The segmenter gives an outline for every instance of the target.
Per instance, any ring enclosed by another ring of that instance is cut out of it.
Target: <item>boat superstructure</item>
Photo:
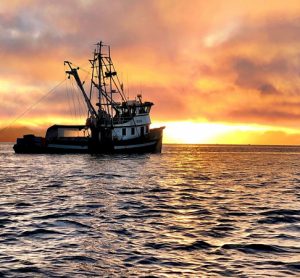
[[[85,125],[71,126],[54,125],[47,130],[45,138],[40,143],[39,138],[32,135],[19,139],[14,147],[16,152],[80,152],[99,153],[130,152],[161,152],[163,131],[164,127],[152,129],[150,127],[151,122],[150,113],[153,103],[146,101],[144,102],[141,95],[137,95],[135,99],[130,100],[125,96],[123,84],[120,81],[112,60],[111,55],[110,46],[98,42],[94,51],[92,59],[90,61],[92,73],[88,93],[86,90],[83,82],[82,82],[78,73],[79,68],[74,66],[70,61],[63,62],[67,68],[66,73],[69,78],[74,78],[81,92],[88,110],[88,116]],[[36,141],[39,141],[39,145],[35,147]]]

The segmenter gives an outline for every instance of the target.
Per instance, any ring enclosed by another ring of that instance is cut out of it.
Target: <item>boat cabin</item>
[[[88,130],[87,130],[85,125],[53,125],[47,129],[46,136],[46,140],[49,142],[56,140],[60,140],[65,139],[74,140],[79,139],[88,138],[89,136]]]

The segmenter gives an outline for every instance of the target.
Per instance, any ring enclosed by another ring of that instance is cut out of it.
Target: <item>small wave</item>
[[[246,253],[266,252],[279,253],[284,253],[289,251],[285,249],[274,245],[258,244],[225,244],[221,247],[224,249],[231,249],[240,251]]]
[[[139,218],[139,216],[137,216],[126,214],[119,214],[115,216],[116,221],[117,220],[120,220],[132,218]]]
[[[18,235],[16,233],[8,232],[3,232],[5,233],[0,233],[1,243],[3,243],[18,241]]]
[[[35,236],[39,236],[55,234],[61,234],[60,232],[52,230],[40,228],[38,228],[36,229],[22,232],[20,236],[27,237]]]
[[[223,238],[227,237],[232,233],[228,232],[218,231],[210,230],[212,231],[208,231],[204,233],[205,235],[215,238]]]
[[[186,245],[180,245],[176,247],[174,247],[174,249],[181,250],[190,251],[202,249],[206,249],[215,247],[215,246],[210,244],[206,242],[201,240],[198,240],[190,244]]]
[[[62,258],[63,260],[72,261],[80,262],[89,263],[95,263],[96,261],[96,260],[90,257],[82,255],[76,255],[72,256],[66,256]]]
[[[42,271],[37,267],[31,266],[27,266],[25,267],[21,267],[14,269],[13,268],[13,272],[22,273],[42,273]]]
[[[207,176],[200,174],[196,174],[194,175],[193,175],[189,178],[196,180],[207,181],[211,180],[211,178]]]
[[[186,183],[179,183],[177,184],[180,191],[180,192],[193,193],[199,193],[200,189],[199,191],[199,188],[194,187],[190,187],[190,184]]]
[[[188,227],[180,225],[171,225],[167,228],[171,231],[178,232],[183,231],[187,231],[191,230],[191,227]]]
[[[3,183],[3,184],[8,183],[13,183],[17,181],[15,178],[11,177],[7,178],[1,178],[0,180],[0,184]]]
[[[275,236],[274,237],[274,238],[278,238],[288,240],[293,240],[297,241],[298,237],[290,235],[284,234],[279,234]]]
[[[90,228],[90,226],[74,220],[61,219],[63,220],[57,220],[56,223],[60,224],[60,223],[66,226],[72,226],[84,228]]]
[[[160,261],[158,258],[151,256],[152,257],[144,258],[142,259],[137,262],[137,263],[141,264],[148,265],[152,264],[157,263]]]
[[[100,173],[93,175],[94,178],[99,177],[104,178],[102,177],[106,178],[111,179],[124,177],[123,175],[110,173]]]
[[[11,214],[5,211],[0,211],[0,217],[7,217],[11,216]]]
[[[139,276],[142,278],[159,278],[159,276],[151,275],[147,275],[143,276]]]
[[[129,201],[123,201],[119,208],[123,210],[126,210],[127,211],[131,209],[139,209],[137,210],[146,209],[150,207],[148,206],[143,203],[139,201],[127,200]]]
[[[65,212],[63,213],[57,213],[49,214],[33,217],[35,219],[53,219],[65,217],[77,217],[78,215],[77,213],[73,213]]]
[[[291,270],[295,271],[300,272],[300,262],[289,262],[291,263],[286,263],[286,267]]]
[[[192,264],[187,262],[177,261],[164,261],[166,262],[162,262],[161,264],[169,267],[183,267],[185,268],[191,266]]]
[[[167,249],[171,247],[170,244],[166,243],[147,243],[143,245],[146,247],[147,247],[159,250],[160,249]]]
[[[278,209],[274,210],[270,210],[263,212],[259,213],[262,215],[300,215],[300,210],[286,209]]]
[[[248,216],[252,214],[243,212],[236,211],[231,211],[233,212],[228,212],[224,214],[227,216],[234,216],[238,217],[243,216]]]
[[[275,216],[269,216],[258,220],[257,223],[262,224],[270,224],[287,223],[296,223],[300,221],[300,217],[299,216],[287,215],[279,215]]]
[[[105,206],[102,204],[98,204],[94,203],[96,204],[89,203],[91,204],[87,203],[89,204],[79,205],[74,206],[77,208],[82,208],[86,209],[84,208],[93,209],[102,208]]]
[[[0,218],[0,227],[2,227],[6,225],[7,224],[9,224],[13,222],[13,221],[8,218]]]
[[[21,202],[16,202],[14,206],[17,208],[27,207],[31,207],[32,205],[32,204],[25,202],[19,201]]]
[[[262,224],[269,224],[288,223],[296,223],[300,221],[300,210],[284,209],[278,209],[274,210],[270,210],[266,211],[260,213],[260,215],[265,216],[264,218],[258,220],[257,223]]]
[[[122,191],[118,191],[118,194],[123,195],[131,195],[140,194],[143,192],[139,190],[138,191],[134,190],[124,190]]]
[[[142,256],[140,255],[131,255],[129,256],[124,259],[124,262],[134,262],[139,260],[139,258],[140,260]]]
[[[63,183],[55,182],[53,183],[51,183],[47,185],[47,188],[58,188],[63,186]]]
[[[149,189],[148,192],[153,193],[159,193],[172,192],[173,190],[169,188],[155,187],[156,188]]]
[[[236,230],[236,227],[232,225],[228,224],[220,224],[216,226],[212,229],[215,231],[220,232],[227,232]]]
[[[153,209],[143,209],[139,212],[141,218],[142,217],[162,217],[162,212],[161,210]]]
[[[121,235],[130,236],[133,234],[131,232],[124,228],[116,230],[113,230],[114,233]]]

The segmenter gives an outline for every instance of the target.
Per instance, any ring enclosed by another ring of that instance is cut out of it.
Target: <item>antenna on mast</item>
[[[98,44],[97,42],[97,48],[98,54],[97,52],[98,68],[98,99],[99,103],[98,110],[98,114],[100,117],[100,113],[102,104],[101,98],[102,100],[102,87],[103,85],[101,79],[102,81],[102,52],[101,54],[102,48],[102,42],[101,40]]]

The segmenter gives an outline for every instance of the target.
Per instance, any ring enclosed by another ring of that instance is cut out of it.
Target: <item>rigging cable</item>
[[[84,118],[84,114],[86,114],[86,106],[81,96],[82,96],[82,94],[79,90],[79,88],[75,85],[74,84],[74,80],[69,78],[67,79],[70,79],[70,88],[69,93],[70,93],[73,104],[75,117],[75,120],[81,120]],[[73,63],[71,63],[79,69],[80,69],[87,73],[86,74],[82,83],[82,85],[84,84],[91,73],[83,67],[79,67]],[[76,102],[77,100],[77,104]]]
[[[70,81],[70,93],[73,105],[74,114],[75,116],[75,120],[78,120],[77,116],[77,112],[75,100],[74,94],[75,90],[72,78]]]
[[[81,107],[84,115],[85,114],[89,114],[87,113],[89,110],[89,108],[88,110],[85,102],[83,98],[82,99],[82,95],[80,92],[81,98],[80,96],[81,103]],[[83,87],[84,85],[86,82],[86,81],[91,74],[91,72],[84,69],[83,69],[86,73],[86,74],[83,80],[82,85]],[[91,101],[91,96],[90,98],[90,103]]]
[[[64,83],[66,84],[65,88],[66,86],[65,92],[66,90],[66,96],[69,108],[69,114],[72,118],[72,120],[75,120],[74,110],[73,112],[71,102],[71,97],[69,96],[70,92],[69,94],[69,89],[68,82]]]
[[[1,133],[7,129],[18,120],[23,117],[23,116],[29,112],[37,105],[47,97],[51,93],[66,81],[66,79],[64,79],[58,84],[41,97],[38,101],[34,103],[30,106],[23,112],[13,120],[6,126],[4,128],[0,129],[0,133]]]
[[[83,112],[82,114],[82,109],[80,101],[81,98],[79,96],[79,88],[75,85],[74,84],[73,80],[71,81],[74,99],[74,108],[77,114],[78,115],[77,120],[81,121],[82,120]]]

